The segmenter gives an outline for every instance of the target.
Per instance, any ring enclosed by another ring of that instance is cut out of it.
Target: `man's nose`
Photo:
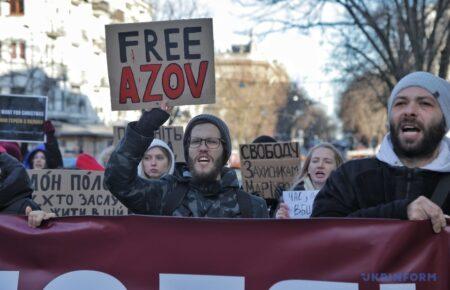
[[[199,150],[204,150],[202,151],[207,150],[209,149],[206,144],[206,140],[202,140],[201,144],[200,142]]]
[[[415,102],[411,102],[409,103],[404,108],[403,114],[404,113],[406,115],[416,115],[417,113],[418,106]]]

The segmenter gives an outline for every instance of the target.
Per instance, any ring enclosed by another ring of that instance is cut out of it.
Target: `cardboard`
[[[117,24],[106,25],[106,48],[111,97],[111,107],[113,111],[122,110],[133,110],[156,107],[164,100],[170,105],[210,104],[215,102],[214,44],[213,37],[212,19],[192,19],[190,20],[160,21],[141,23]]]
[[[44,210],[49,212],[53,212],[58,216],[70,216],[93,215],[107,216],[112,215],[127,215],[130,211],[122,204],[105,188],[103,183],[104,175],[104,171],[66,170],[27,170],[35,190],[32,196],[34,201]]]
[[[246,144],[240,145],[240,154],[241,166],[242,182],[244,190],[248,192],[256,192],[266,199],[278,198],[274,195],[277,187],[288,188],[291,186],[294,179],[299,173],[301,168],[300,149],[298,142],[284,142],[282,143],[268,143]]]

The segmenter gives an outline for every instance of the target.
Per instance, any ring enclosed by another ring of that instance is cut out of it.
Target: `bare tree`
[[[260,135],[274,135],[276,130],[277,120],[277,112],[286,102],[289,89],[289,79],[287,74],[283,68],[277,64],[264,61],[257,61],[239,57],[233,58],[229,58],[218,56],[215,61],[217,81],[216,82],[216,90],[217,100],[216,104],[207,106],[206,111],[210,112],[223,118],[230,128],[235,145],[251,142],[254,138]]]
[[[350,83],[346,89],[342,94],[340,98],[339,115],[343,123],[343,132],[352,134],[358,142],[366,146],[380,143],[386,131],[387,115],[384,105],[380,100],[380,96],[387,95],[388,89],[385,84],[378,79],[367,73],[366,75],[357,79]]]
[[[252,17],[258,23],[262,25],[264,33],[281,30],[294,29],[305,31],[315,28],[321,28],[325,31],[332,31],[332,37],[335,47],[335,66],[346,80],[353,80],[364,74],[368,73],[384,82],[388,89],[392,89],[396,82],[406,74],[412,71],[421,70],[432,72],[444,78],[448,78],[448,70],[450,58],[450,0],[416,0],[412,1],[390,0],[369,1],[365,0],[240,0],[243,5],[256,7]],[[387,95],[383,95],[381,100],[386,103]],[[329,13],[332,9],[336,13]]]

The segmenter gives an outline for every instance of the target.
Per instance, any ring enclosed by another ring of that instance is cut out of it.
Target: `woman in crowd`
[[[159,179],[162,175],[166,174],[173,174],[175,166],[175,158],[173,153],[169,146],[163,141],[158,139],[154,139],[146,151],[142,160],[138,166],[138,175],[145,179]]]
[[[27,169],[54,169],[63,167],[63,161],[58,142],[55,136],[55,128],[51,122],[52,121],[44,121],[44,133],[46,134],[47,140],[45,144],[41,144],[28,153],[24,159],[24,164]]]
[[[332,172],[343,163],[343,158],[337,149],[331,143],[320,143],[310,150],[300,173],[289,190],[295,191],[312,190],[319,190],[321,189]],[[281,203],[279,208],[276,214],[276,218],[290,218],[289,213],[289,208],[285,203]]]

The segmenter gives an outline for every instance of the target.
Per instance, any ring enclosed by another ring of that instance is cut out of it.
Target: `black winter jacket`
[[[31,194],[33,191],[28,174],[21,163],[6,153],[0,153],[0,167],[1,171],[0,178],[0,212],[3,213],[24,215],[26,207],[29,206],[35,210],[40,208],[31,199]]]
[[[318,194],[314,203],[312,217],[357,217],[384,218],[407,219],[407,205],[421,195],[430,198],[441,177],[449,173],[443,173],[415,168],[399,167],[393,167],[375,158],[348,161],[342,165],[330,175],[325,185]],[[445,214],[450,214],[450,197],[447,197],[442,208]]]
[[[164,206],[180,183],[186,184],[188,190],[181,203],[170,215],[177,216],[212,217],[237,218],[242,216],[237,199],[237,193],[240,189],[236,175],[233,170],[223,170],[221,181],[216,184],[202,185],[194,184],[189,177],[179,177],[167,174],[158,180],[147,180],[137,176],[137,167],[153,138],[144,136],[138,133],[136,129],[137,122],[131,122],[127,127],[125,135],[111,156],[105,171],[105,183],[109,190],[126,206],[135,213],[141,214],[162,215]],[[268,218],[267,207],[262,198],[250,195],[252,217],[259,218]],[[149,126],[159,126],[159,124],[149,124]]]

